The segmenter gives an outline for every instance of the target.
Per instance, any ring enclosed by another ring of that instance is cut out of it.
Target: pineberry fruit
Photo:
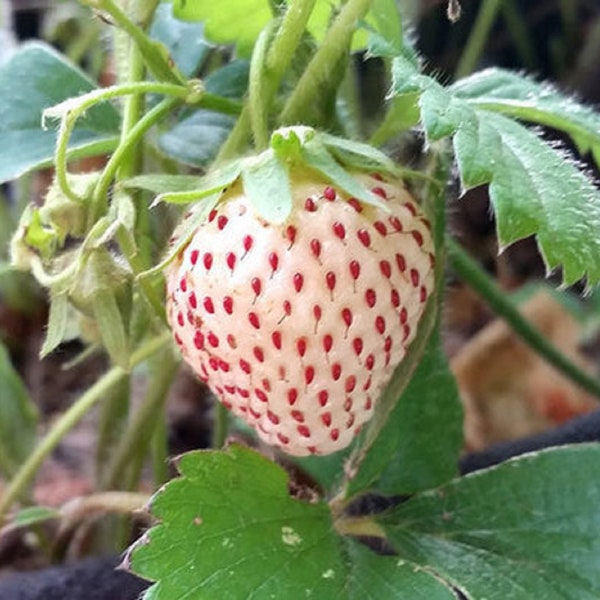
[[[371,416],[379,395],[413,339],[434,283],[434,253],[429,224],[400,180],[354,173],[354,178],[381,199],[389,211],[361,202],[306,168],[291,167],[290,180],[293,203],[291,212],[282,224],[267,223],[244,193],[241,180],[230,186],[167,271],[167,313],[174,337],[186,361],[228,409],[249,423],[263,440],[293,455],[326,454],[345,448]]]

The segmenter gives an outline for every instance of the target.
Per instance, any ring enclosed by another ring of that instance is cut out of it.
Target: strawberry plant
[[[61,54],[42,43],[24,44],[0,69],[1,180],[8,181],[50,165],[54,176],[42,204],[25,206],[10,242],[10,269],[28,271],[48,295],[49,311],[42,357],[76,337],[86,344],[80,362],[97,352],[108,356],[110,368],[37,439],[37,415],[5,353],[1,351],[0,469],[8,482],[0,499],[0,519],[23,525],[61,517],[63,513],[30,506],[29,489],[40,467],[68,432],[94,407],[100,412],[97,442],[97,502],[107,511],[128,512],[144,503],[154,523],[126,550],[124,565],[152,583],[144,598],[166,600],[205,598],[595,598],[600,594],[599,449],[597,443],[549,449],[462,477],[458,473],[463,417],[457,387],[442,350],[441,314],[446,273],[451,269],[467,281],[533,348],[585,390],[600,398],[600,383],[553,348],[455,240],[444,218],[454,192],[487,185],[494,211],[500,248],[534,235],[549,274],[559,274],[563,287],[578,284],[589,292],[600,282],[600,193],[592,179],[568,153],[547,142],[532,125],[555,129],[571,141],[575,152],[600,166],[600,115],[546,83],[498,67],[475,72],[443,86],[416,51],[395,0],[163,2],[79,0],[103,19],[112,33],[116,83],[101,88]],[[191,370],[213,393],[213,446],[176,457],[177,476],[169,478],[164,413],[168,394],[179,368]],[[387,95],[380,112],[365,124],[351,83],[358,58],[385,66]],[[140,474],[149,458],[157,491],[150,499],[139,493]],[[411,165],[399,164],[397,148],[417,140],[421,146]],[[139,378],[145,382],[143,399],[134,405],[131,392]],[[100,157],[92,170],[77,168],[88,157]],[[449,2],[448,16],[459,18],[459,3]]]

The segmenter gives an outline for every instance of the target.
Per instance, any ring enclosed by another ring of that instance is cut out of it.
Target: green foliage
[[[591,151],[597,163],[600,164],[600,115],[592,109],[561,93],[548,83],[541,84],[525,76],[497,68],[490,68],[458,81],[450,86],[450,90],[459,97],[480,108],[495,111],[519,119],[543,125],[569,134],[582,154]]]
[[[543,451],[512,460],[498,467],[472,474],[433,491],[423,493],[378,518],[399,556],[437,574],[457,587],[469,598],[528,600],[532,598],[579,600],[597,598],[600,593],[600,514],[598,510],[600,499],[600,446],[593,444]]]
[[[442,350],[438,332],[434,332],[431,337],[417,368],[406,389],[390,414],[377,438],[364,454],[360,453],[351,461],[353,474],[346,488],[346,495],[350,497],[361,491],[369,489],[388,495],[412,493],[434,487],[447,481],[456,475],[458,455],[462,445],[462,407],[454,379]]]
[[[4,345],[0,341],[0,384],[1,388],[0,401],[0,469],[5,476],[13,476],[21,464],[31,452],[35,442],[38,414],[19,375],[12,365],[9,354]]]
[[[155,477],[160,481],[166,465],[164,428],[151,421],[164,405],[175,370],[164,325],[163,270],[181,251],[228,187],[240,184],[266,219],[282,224],[292,208],[289,169],[299,164],[367,203],[384,206],[380,199],[357,183],[349,171],[381,172],[408,179],[408,174],[377,148],[420,124],[429,144],[422,169],[409,180],[431,218],[436,246],[436,293],[429,301],[416,338],[378,402],[375,415],[348,450],[329,456],[289,460],[294,479],[273,461],[240,446],[187,454],[179,459],[180,475],[155,494],[150,509],[157,522],[130,552],[131,570],[155,582],[144,598],[158,600],[247,597],[450,600],[458,589],[469,599],[596,598],[600,595],[599,445],[541,452],[462,478],[456,478],[463,418],[457,388],[442,350],[439,327],[447,238],[443,218],[448,162],[455,159],[462,189],[488,184],[496,215],[500,247],[535,234],[548,269],[562,268],[565,285],[587,276],[588,287],[600,282],[600,194],[574,160],[521,124],[525,121],[567,133],[581,153],[589,152],[600,165],[600,116],[549,86],[501,69],[488,69],[447,86],[424,74],[414,50],[406,43],[395,0],[317,0],[312,13],[294,21],[293,3],[250,0],[159,2],[149,29],[110,0],[86,0],[133,40],[127,71],[118,73],[120,85],[102,90],[58,53],[44,44],[25,44],[0,70],[0,182],[55,161],[56,179],[42,205],[26,207],[12,244],[14,264],[30,271],[49,293],[50,310],[43,356],[73,335],[73,316],[90,351],[102,347],[113,368],[79,399],[35,450],[37,416],[5,349],[0,345],[0,469],[13,479],[0,503],[0,517],[25,493],[41,462],[90,406],[107,397],[97,456],[107,459],[101,482],[133,484],[154,442]],[[350,53],[367,45],[370,55],[381,56],[393,79],[388,109],[369,144],[334,136],[330,132],[366,130],[356,106],[342,113],[338,106],[351,104]],[[108,446],[125,424],[130,382],[124,372],[162,350],[151,363],[149,390],[116,452]],[[112,152],[105,167],[96,174],[69,174],[71,159]],[[37,508],[16,513],[14,525],[31,525],[59,516],[55,511]],[[173,244],[167,243],[178,208],[161,204],[190,205]],[[377,554],[357,539],[378,538],[397,554]],[[41,129],[42,114],[61,120],[59,132]],[[372,515],[368,500],[372,496],[389,510]],[[211,43],[235,44],[236,60]],[[267,26],[271,32],[249,62],[257,39]],[[247,150],[252,139],[262,151],[270,134],[270,146],[261,154]],[[302,485],[312,477],[320,491]],[[389,498],[413,495],[399,505]],[[106,100],[120,99],[119,112]]]
[[[393,63],[393,90],[395,95],[417,94],[421,122],[430,143],[451,136],[462,183],[465,189],[489,183],[490,196],[495,209],[500,247],[535,234],[548,271],[562,267],[564,284],[569,285],[586,276],[590,287],[600,281],[600,238],[597,234],[600,224],[600,193],[574,163],[519,123],[496,112],[510,112],[511,99],[526,98],[527,103],[521,102],[519,111],[512,113],[521,118],[541,122],[568,131],[585,147],[591,147],[598,135],[581,133],[582,128],[594,131],[597,126],[598,117],[556,93],[548,93],[524,79],[521,86],[515,85],[518,78],[498,70],[450,88],[444,88],[432,78],[421,73],[416,63],[399,55]],[[502,91],[495,92],[496,103],[490,101],[489,89],[497,84]],[[479,102],[478,92],[485,94]]]
[[[151,512],[160,521],[133,549],[129,557],[133,570],[146,578],[159,581],[146,594],[144,598],[154,600],[178,600],[187,594],[196,599],[223,597],[240,600],[250,597],[305,598],[344,598],[362,600],[397,597],[413,591],[411,598],[450,600],[453,594],[433,576],[393,557],[377,557],[369,550],[336,534],[328,505],[323,502],[305,502],[289,497],[285,471],[253,451],[232,445],[226,451],[191,453],[181,457],[178,467],[182,476],[172,482],[152,500]]]
[[[66,58],[47,45],[37,42],[32,42],[22,46],[0,69],[0,133],[2,140],[0,151],[0,182],[15,178],[32,169],[51,164],[56,141],[56,131],[41,129],[41,122],[43,110],[69,98],[94,89],[95,85],[85,74],[68,62]],[[112,106],[105,104],[92,108],[80,122],[71,140],[71,156],[76,157],[92,156],[110,151],[116,146],[119,124],[119,115]]]
[[[235,43],[238,56],[245,57],[250,56],[254,45],[261,31],[274,16],[271,3],[267,0],[227,0],[212,4],[207,2],[191,2],[187,0],[173,0],[173,12],[179,19],[195,21],[204,21],[207,38],[218,43]],[[398,10],[394,0],[374,0],[373,5],[365,20],[364,26],[369,29],[373,28],[384,31],[385,39],[397,46],[397,42],[402,39],[401,23],[398,17]],[[322,40],[333,18],[343,3],[339,0],[317,0],[306,28],[317,41]],[[352,43],[352,51],[363,50],[367,45],[367,32],[362,28],[358,28]],[[292,0],[285,0],[289,5]]]

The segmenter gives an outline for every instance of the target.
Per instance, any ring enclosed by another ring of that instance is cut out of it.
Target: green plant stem
[[[501,5],[501,9],[503,17],[506,23],[507,29],[513,39],[516,50],[524,67],[530,71],[539,71],[540,65],[534,43],[534,38],[528,30],[526,19],[515,0],[504,0]]]
[[[455,79],[467,76],[473,72],[476,68],[481,56],[490,31],[501,5],[501,0],[483,0],[474,25],[465,48],[460,59],[455,71]]]
[[[508,323],[518,337],[560,372],[589,393],[600,399],[600,382],[583,371],[553,345],[534,327],[524,318],[510,298],[508,298],[496,284],[462,248],[455,240],[448,238],[447,243],[450,262],[460,277],[475,290],[494,312]]]
[[[5,515],[17,498],[21,496],[32,481],[44,461],[57,446],[64,437],[95,404],[103,399],[106,392],[125,377],[128,372],[117,366],[111,369],[92,386],[56,421],[52,428],[28,458],[21,466],[19,470],[6,489],[0,501],[0,524],[4,519]],[[170,342],[170,333],[165,333],[148,341],[131,356],[131,363],[132,367],[144,361]]]
[[[164,418],[164,407],[170,386],[179,366],[179,362],[168,347],[150,363],[151,375],[149,380],[147,393],[143,403],[130,425],[121,438],[121,442],[114,454],[107,480],[109,488],[122,487],[132,488],[137,482],[155,430],[156,421]]]
[[[276,92],[283,78],[293,59],[315,4],[316,0],[291,0],[266,55],[262,72],[256,72],[254,84],[251,74],[250,86],[253,90],[256,98],[256,89],[252,86],[261,85],[260,113],[266,118],[268,114]],[[258,115],[255,106],[254,113],[248,101],[244,107],[232,131],[221,148],[215,162],[217,164],[225,161],[238,155],[245,147],[249,140],[253,123]],[[265,136],[259,130],[258,135],[259,139]]]
[[[115,25],[121,28],[135,43],[141,52],[143,58],[149,69],[158,80],[176,83],[183,83],[181,76],[169,63],[167,58],[146,34],[145,29],[158,3],[157,0],[146,2],[136,0],[132,7],[128,7],[134,18],[142,20],[139,27],[113,0],[80,0],[84,3],[109,14]]]
[[[150,110],[128,130],[120,145],[112,155],[105,167],[99,180],[95,187],[89,217],[90,225],[96,222],[101,215],[106,211],[109,188],[116,174],[122,167],[122,162],[124,158],[139,142],[148,130],[171,111],[181,100],[177,98],[166,98]],[[132,168],[128,168],[122,173],[127,174],[132,172]]]
[[[44,121],[50,118],[62,117],[58,134],[55,158],[56,177],[62,192],[69,198],[78,202],[84,201],[70,187],[67,179],[68,145],[77,120],[94,105],[100,102],[131,94],[138,94],[155,93],[172,96],[185,100],[189,93],[189,89],[185,86],[152,82],[138,82],[131,84],[118,85],[107,88],[98,89],[73,99],[68,100],[44,111],[43,116]]]
[[[322,86],[331,75],[332,65],[337,65],[341,59],[347,52],[358,21],[365,16],[371,6],[373,0],[348,0],[343,6],[324,39],[321,45],[309,63],[292,94],[284,106],[281,117],[281,124],[286,125],[302,122],[302,116],[312,105]]]
[[[273,20],[262,30],[256,42],[251,58],[249,76],[248,104],[252,134],[254,138],[254,144],[257,150],[261,151],[267,148],[269,140],[266,88],[267,75],[264,68],[266,61],[266,54],[277,22]]]

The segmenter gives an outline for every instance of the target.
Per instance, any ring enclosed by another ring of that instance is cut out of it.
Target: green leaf
[[[184,22],[174,17],[172,7],[167,3],[162,3],[157,6],[149,33],[152,38],[162,43],[168,51],[171,58],[181,73],[187,77],[192,77],[209,54],[211,47],[204,38],[202,26],[197,23]]]
[[[190,215],[183,222],[177,233],[177,243],[169,247],[168,251],[162,260],[156,265],[150,269],[141,273],[136,276],[137,280],[160,276],[163,270],[176,258],[183,248],[185,248],[194,234],[197,228],[206,218],[211,209],[218,203],[221,195],[221,190],[204,198],[202,202],[198,202],[190,211]]]
[[[197,599],[227,598],[231,600],[251,598],[347,598],[351,600],[378,600],[382,598],[406,598],[445,600],[453,598],[451,592],[435,577],[393,557],[381,557],[349,540],[345,541],[335,533],[328,505],[322,502],[306,503],[290,497],[287,486],[287,475],[281,468],[252,450],[232,445],[224,452],[194,452],[182,457],[179,466],[182,476],[168,484],[152,501],[151,512],[161,522],[149,531],[130,551],[131,568],[136,574],[157,582],[144,597],[156,600],[179,600],[185,597]]]
[[[204,166],[212,161],[231,130],[236,121],[234,117],[213,111],[207,110],[198,110],[189,117],[184,119],[178,123],[170,130],[160,136],[158,145],[160,150],[168,156],[186,164],[197,166]]]
[[[214,71],[208,75],[204,81],[207,92],[220,96],[233,99],[242,99],[248,88],[249,70],[249,63],[247,60],[239,59],[230,62],[221,68]]]
[[[509,116],[540,124],[569,134],[577,144],[582,152],[591,150],[600,151],[600,115],[592,109],[563,94],[547,83],[539,83],[534,80],[512,72],[497,68],[489,68],[456,82],[450,89],[456,96],[467,101],[473,106],[502,113]]]
[[[242,172],[242,180],[244,191],[256,209],[265,220],[274,223],[282,223],[290,213],[293,201],[291,187],[287,170],[273,150],[269,149],[258,156],[253,160],[248,159],[243,163]]]
[[[99,290],[95,293],[92,301],[94,314],[103,343],[113,363],[119,366],[125,370],[129,370],[129,345],[125,325],[115,295],[112,291],[108,289],[104,291]]]
[[[477,170],[491,173],[490,194],[497,217],[497,227],[500,246],[505,246],[528,235],[535,234],[548,271],[562,266],[564,283],[568,286],[587,274],[588,286],[600,281],[600,193],[577,166],[541,140],[536,135],[519,124],[499,114],[477,111],[477,129],[467,127],[455,135],[454,144],[457,160],[467,187],[482,179]],[[474,166],[475,174],[469,177]]]
[[[174,15],[181,19],[195,21],[204,21],[206,37],[219,44],[236,43],[238,56],[249,57],[260,32],[274,16],[268,0],[222,0],[218,3],[196,2],[189,0],[173,0]],[[369,28],[378,32],[390,44],[397,44],[402,37],[402,28],[395,0],[374,0],[372,9],[366,14],[365,22]],[[307,30],[318,41],[322,40],[342,2],[338,0],[317,0],[307,24]],[[358,51],[367,48],[368,34],[364,27],[358,26],[353,38],[351,50]]]
[[[306,142],[302,149],[302,156],[306,164],[318,172],[330,182],[340,188],[353,197],[366,203],[387,210],[385,206],[377,196],[368,190],[346,171],[332,156],[321,142],[317,139]]]
[[[61,516],[60,512],[53,508],[42,506],[32,506],[19,510],[12,518],[9,525],[10,528],[22,527],[26,527],[43,523],[49,520],[59,519]]]
[[[40,358],[44,358],[60,345],[64,341],[68,326],[69,308],[68,297],[66,293],[51,293],[48,321],[44,342],[40,352]]]
[[[467,100],[454,93],[453,88],[444,88],[430,77],[420,74],[415,64],[400,55],[393,62],[394,92],[400,95],[418,93],[422,124],[429,142],[454,136],[454,150],[464,188],[490,183],[490,196],[496,213],[499,244],[503,246],[535,234],[548,271],[562,266],[564,284],[569,285],[586,276],[589,288],[600,280],[600,193],[573,161],[512,119],[476,105],[472,98]],[[566,116],[575,112],[570,108],[566,108]],[[581,122],[590,123],[589,116]]]
[[[20,465],[30,454],[35,444],[38,419],[37,410],[30,399],[24,384],[12,364],[7,349],[0,341],[0,468],[7,477],[14,475]]]
[[[168,203],[183,204],[200,200],[217,193],[219,197],[223,189],[229,186],[239,177],[242,170],[242,165],[240,160],[235,160],[221,166],[211,171],[204,176],[196,178],[195,186],[188,191],[169,191],[161,193],[154,203],[163,201]]]
[[[41,116],[44,109],[55,105],[70,97],[79,95],[95,88],[95,84],[82,72],[49,46],[38,42],[32,42],[23,45],[8,62],[0,66],[0,135],[2,142],[0,149],[0,182],[13,179],[32,169],[49,164],[53,157],[57,132],[43,130],[41,126]],[[105,153],[116,146],[120,119],[117,111],[110,105],[105,103],[90,110],[78,124],[71,141],[70,149],[80,157]]]
[[[370,145],[339,137],[324,133],[318,133],[316,137],[335,157],[340,163],[365,171],[374,169],[398,175],[398,170],[395,164],[387,155]]]
[[[239,56],[246,57],[250,56],[254,42],[263,28],[272,17],[271,7],[268,0],[221,0],[217,2],[196,2],[189,0],[173,0],[173,9],[176,17],[184,20],[195,21],[204,21],[206,38],[218,43],[236,43]]]
[[[592,600],[600,596],[600,444],[589,444],[534,453],[454,481],[442,488],[421,494],[400,505],[379,519],[393,545],[400,556],[434,572],[461,590],[469,598],[494,600],[543,598],[547,600]]]
[[[414,375],[377,438],[362,459],[353,478],[349,482],[345,495],[352,496],[361,491],[371,489],[389,495],[406,494],[437,486],[450,480],[457,474],[458,457],[462,444],[462,407],[455,381],[442,350],[439,333],[432,335]]]

